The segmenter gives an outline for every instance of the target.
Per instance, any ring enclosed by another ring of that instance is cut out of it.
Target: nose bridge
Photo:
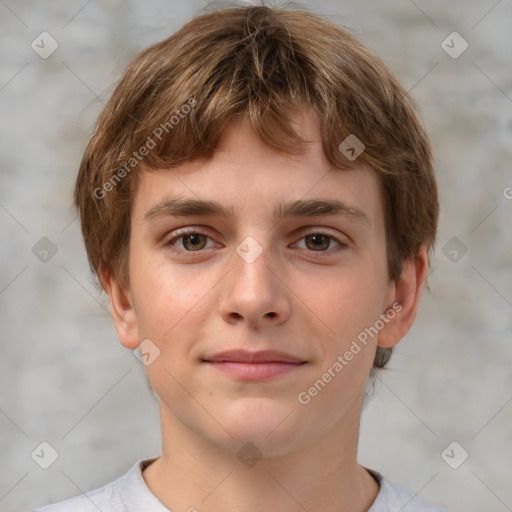
[[[253,325],[270,318],[278,318],[274,321],[284,320],[288,313],[289,308],[287,298],[279,279],[276,275],[279,265],[272,257],[273,251],[269,248],[269,242],[260,243],[254,236],[247,236],[236,248],[232,260],[233,267],[224,286],[222,299],[220,302],[221,314],[227,322],[242,318]],[[263,235],[259,241],[263,241]]]
[[[236,248],[236,254],[233,259],[234,268],[232,277],[234,286],[240,287],[242,292],[245,291],[245,295],[250,296],[256,293],[262,298],[272,289],[274,289],[273,274],[271,269],[272,261],[271,261],[269,244],[266,242],[262,245],[262,236],[259,243],[254,236],[247,236]]]

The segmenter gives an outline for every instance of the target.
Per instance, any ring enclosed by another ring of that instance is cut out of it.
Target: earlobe
[[[125,347],[133,350],[137,348],[139,344],[138,332],[135,311],[133,307],[129,290],[125,287],[113,276],[109,272],[101,271],[100,276],[101,281],[108,295],[110,304],[111,313],[120,343]]]
[[[416,316],[421,296],[426,280],[428,269],[428,259],[426,247],[424,245],[420,247],[417,255],[403,262],[402,274],[394,285],[394,299],[393,303],[399,303],[401,308],[385,327],[380,331],[377,344],[384,348],[390,348],[397,344],[405,335],[409,331]]]

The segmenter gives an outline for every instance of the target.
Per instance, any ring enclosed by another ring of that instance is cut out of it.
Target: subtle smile
[[[286,374],[302,366],[307,362],[288,354],[273,350],[254,352],[242,350],[234,350],[220,353],[202,360],[204,362],[221,371],[244,380],[264,380]]]

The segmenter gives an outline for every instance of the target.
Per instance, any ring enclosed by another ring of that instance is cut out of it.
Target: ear
[[[419,250],[417,255],[408,259],[403,262],[402,272],[399,278],[394,284],[390,292],[391,299],[388,306],[388,310],[395,309],[395,314],[379,333],[377,344],[382,347],[389,348],[397,344],[405,335],[409,330],[412,325],[415,318],[426,279],[428,270],[428,259],[426,247],[422,245]],[[401,304],[401,310],[398,309],[398,305],[392,308],[395,303]]]
[[[111,312],[120,343],[125,347],[134,350],[139,346],[139,341],[136,316],[129,289],[121,284],[119,280],[113,277],[111,273],[102,269],[100,272],[100,279],[108,295],[110,304]]]

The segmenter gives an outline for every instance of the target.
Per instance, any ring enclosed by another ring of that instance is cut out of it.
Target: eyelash
[[[180,239],[188,235],[194,234],[206,236],[206,237],[212,239],[205,233],[196,229],[185,229],[174,234],[175,235],[164,244],[175,252],[182,253],[187,253],[193,255],[196,253],[200,254],[204,252],[205,249],[200,249],[196,251],[190,251],[182,249],[178,249],[172,245]],[[321,257],[327,256],[331,256],[335,253],[348,247],[348,243],[343,242],[337,238],[330,234],[322,231],[311,231],[299,239],[302,240],[306,237],[312,235],[320,235],[328,238],[338,243],[338,247],[331,249],[321,251],[317,251],[306,249],[309,252],[317,254]]]

